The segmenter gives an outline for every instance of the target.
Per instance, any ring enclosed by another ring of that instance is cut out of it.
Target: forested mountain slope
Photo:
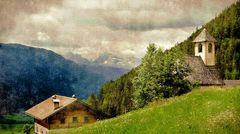
[[[196,37],[202,30],[205,27],[210,33],[212,35],[216,38],[217,42],[216,43],[216,62],[221,72],[222,77],[226,79],[240,79],[240,1],[239,1],[234,4],[228,8],[224,10],[224,11],[202,27],[201,29],[197,29],[188,39],[181,43],[176,45],[176,47],[180,47],[182,51],[190,55],[194,55],[194,43],[192,42]]]

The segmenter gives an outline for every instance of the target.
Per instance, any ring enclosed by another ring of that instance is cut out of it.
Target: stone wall
[[[186,59],[186,65],[187,63],[191,70],[191,72],[188,77],[185,77],[192,83],[196,83],[196,82],[201,85],[222,85],[224,84],[222,79],[220,77],[218,71],[215,66],[210,66],[212,67],[205,66],[205,65],[201,57],[199,56],[187,56]]]
[[[225,86],[240,86],[240,80],[224,80]]]

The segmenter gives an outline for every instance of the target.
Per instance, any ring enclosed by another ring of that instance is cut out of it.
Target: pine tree
[[[93,109],[98,110],[98,102],[97,98],[95,94],[91,94],[88,99],[87,102],[90,106],[92,106]]]

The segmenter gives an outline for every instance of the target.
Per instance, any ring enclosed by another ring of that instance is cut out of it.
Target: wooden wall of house
[[[35,130],[34,131],[35,134],[48,134],[49,133],[49,129],[37,123],[35,123],[34,126]]]
[[[92,110],[85,106],[79,102],[75,102],[75,103],[67,107],[63,110],[62,110],[48,119],[50,125],[50,129],[67,128],[75,127],[79,127],[85,124],[92,123],[96,122],[96,118]]]
[[[43,120],[39,120],[35,119],[35,123],[36,123],[44,127],[49,129],[48,119],[47,121],[47,119]]]

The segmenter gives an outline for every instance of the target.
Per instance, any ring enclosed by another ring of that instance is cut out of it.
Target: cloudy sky
[[[0,42],[16,42],[31,46],[49,49],[61,54],[65,54],[71,52],[75,54],[79,54],[88,59],[95,59],[101,54],[108,53],[122,57],[127,56],[131,56],[140,58],[144,55],[146,48],[149,43],[155,43],[163,49],[167,49],[171,47],[175,44],[184,40],[198,27],[209,21],[226,8],[237,0],[0,0]]]

